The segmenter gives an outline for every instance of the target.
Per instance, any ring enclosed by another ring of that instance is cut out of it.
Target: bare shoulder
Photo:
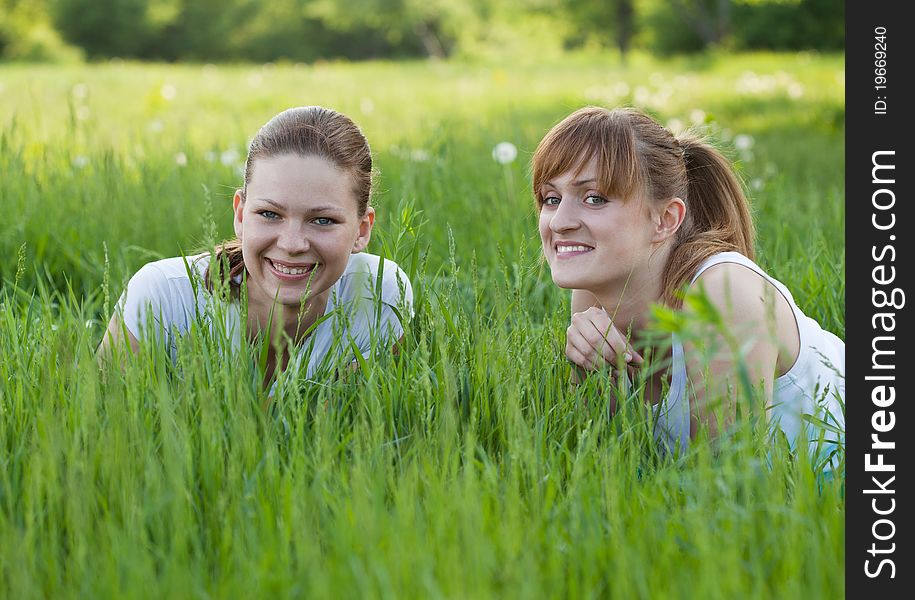
[[[771,305],[773,298],[772,292],[777,292],[765,278],[746,266],[736,263],[720,263],[703,271],[693,284],[691,290],[702,290],[711,304],[725,317],[742,321],[763,317],[767,305]]]

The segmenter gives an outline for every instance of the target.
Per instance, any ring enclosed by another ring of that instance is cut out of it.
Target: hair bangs
[[[542,200],[541,188],[546,182],[566,173],[578,175],[595,160],[596,164],[599,191],[611,197],[626,199],[636,196],[643,188],[644,180],[639,170],[633,134],[626,121],[615,118],[613,113],[602,108],[590,107],[575,112],[555,126],[544,138],[535,151],[532,162],[532,178],[533,190],[538,209]]]

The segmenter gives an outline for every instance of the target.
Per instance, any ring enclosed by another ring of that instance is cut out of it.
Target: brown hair
[[[368,142],[359,127],[348,117],[333,110],[317,106],[307,106],[287,109],[279,113],[262,126],[250,144],[245,165],[243,186],[240,191],[243,201],[258,159],[288,154],[303,156],[315,156],[329,160],[338,168],[352,174],[358,217],[364,216],[368,207],[372,189],[372,157]],[[213,276],[230,283],[233,293],[237,293],[237,284],[234,279],[245,270],[240,240],[236,239],[217,246],[215,255],[210,264],[216,266]],[[205,278],[207,289],[214,290],[209,266]]]
[[[630,108],[607,109],[598,107],[585,107],[574,112],[552,128],[539,144],[533,156],[532,169],[533,190],[538,209],[542,206],[541,188],[546,181],[573,170],[577,172],[584,168],[592,157],[596,157],[599,166],[598,185],[601,191],[616,198],[633,199],[643,194],[650,201],[660,202],[679,196],[687,206],[686,216],[676,235],[673,249],[664,268],[662,302],[677,309],[682,302],[678,292],[689,280],[703,261],[712,255],[724,251],[737,251],[752,259],[754,255],[754,227],[743,188],[730,163],[721,153],[701,138],[688,134],[678,138],[647,115]]]

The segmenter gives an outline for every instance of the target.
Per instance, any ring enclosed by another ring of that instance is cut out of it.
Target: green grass
[[[636,55],[625,67],[606,57],[575,57],[549,64],[391,63],[214,67],[111,64],[80,67],[0,66],[0,253],[0,430],[0,597],[480,597],[835,598],[844,594],[844,480],[819,480],[809,462],[768,446],[749,428],[717,449],[700,440],[681,458],[659,457],[636,396],[611,421],[599,377],[571,390],[562,353],[569,301],[541,263],[527,165],[538,140],[554,122],[581,104],[635,104],[665,121],[701,119],[734,159],[750,190],[759,233],[759,262],[787,285],[805,312],[844,338],[844,57],[756,54],[656,61]],[[364,128],[378,160],[377,227],[370,250],[396,259],[413,279],[417,313],[398,361],[382,353],[354,374],[283,391],[268,408],[251,348],[228,360],[204,331],[184,339],[175,369],[162,349],[144,344],[142,357],[119,369],[98,369],[92,354],[110,309],[130,274],[149,259],[177,254],[231,235],[230,202],[247,138],[282,107],[320,103],[348,113]],[[493,162],[490,150],[501,140],[517,144],[520,159],[506,167]]]

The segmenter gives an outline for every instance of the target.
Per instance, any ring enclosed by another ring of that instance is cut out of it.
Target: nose
[[[277,248],[290,255],[298,255],[307,252],[310,248],[310,243],[307,236],[302,228],[293,223],[289,223],[281,232],[277,241]]]
[[[570,198],[561,202],[552,213],[549,224],[550,230],[555,233],[559,233],[576,229],[580,226],[581,222],[578,213],[576,205]]]

